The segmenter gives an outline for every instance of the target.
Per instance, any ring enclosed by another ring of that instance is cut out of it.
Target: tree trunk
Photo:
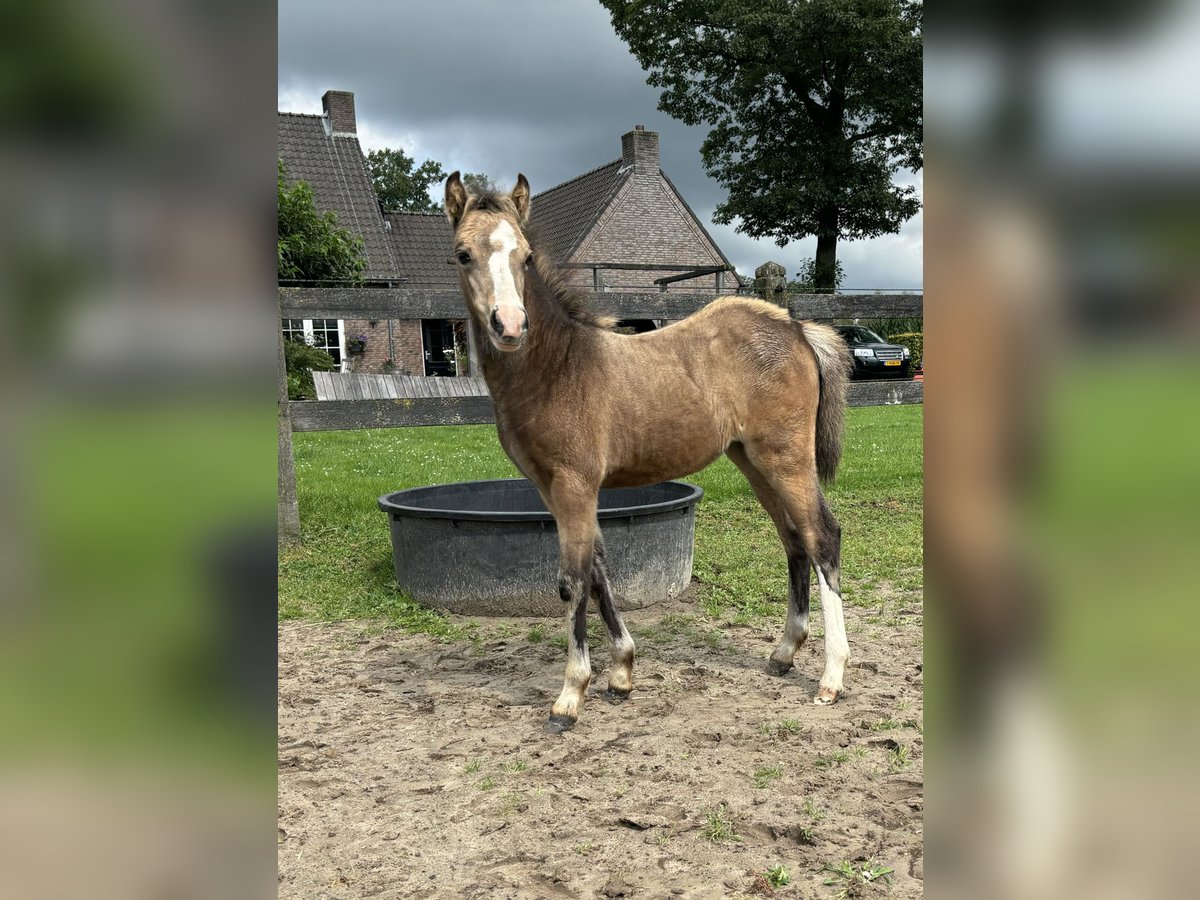
[[[815,259],[814,288],[817,293],[834,293],[837,286],[837,276],[838,209],[827,209],[818,216],[817,246]]]

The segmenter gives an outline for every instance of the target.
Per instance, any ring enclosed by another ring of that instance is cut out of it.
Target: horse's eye
[[[465,251],[459,251],[456,255],[458,262],[463,265],[467,265],[472,261],[469,253]]]
[[[534,263],[534,258],[532,253],[529,253],[525,261],[525,266],[532,266]]]

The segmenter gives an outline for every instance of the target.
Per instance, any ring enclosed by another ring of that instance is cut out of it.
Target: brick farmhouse
[[[741,283],[731,264],[659,165],[659,134],[638,127],[622,136],[620,157],[532,197],[531,220],[539,237],[539,248],[557,263],[565,280],[588,291],[667,291],[735,293]],[[278,150],[289,180],[310,183],[318,209],[334,211],[339,224],[363,239],[367,285],[455,291],[458,286],[449,225],[443,214],[381,210],[358,138],[353,93],[329,90],[323,97],[323,115],[278,113]],[[291,320],[283,321],[285,336],[300,336],[328,349],[344,370],[422,375],[466,375],[468,366],[464,322],[456,320]],[[660,326],[662,322],[622,322],[638,331]],[[347,352],[361,334],[366,340],[362,353]]]

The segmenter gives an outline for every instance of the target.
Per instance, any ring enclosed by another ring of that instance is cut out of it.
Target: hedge
[[[922,365],[923,353],[923,332],[908,332],[888,335],[887,340],[892,343],[903,345],[908,348],[911,354],[911,365],[914,370]]]

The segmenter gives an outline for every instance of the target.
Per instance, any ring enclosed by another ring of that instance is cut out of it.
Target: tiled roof
[[[303,180],[311,185],[318,210],[331,210],[336,214],[339,225],[362,237],[368,265],[365,274],[368,280],[395,280],[399,271],[358,139],[345,136],[331,137],[326,135],[322,116],[280,112],[278,116],[278,153],[284,164],[289,182]]]
[[[585,235],[594,225],[617,191],[632,171],[632,167],[621,168],[621,160],[616,160],[549,189],[533,197],[530,218],[537,231],[542,250],[558,263],[566,260]]]
[[[403,286],[458,289],[457,269],[452,260],[452,231],[443,212],[390,212],[385,215],[390,227],[388,235],[398,267],[404,278]]]

